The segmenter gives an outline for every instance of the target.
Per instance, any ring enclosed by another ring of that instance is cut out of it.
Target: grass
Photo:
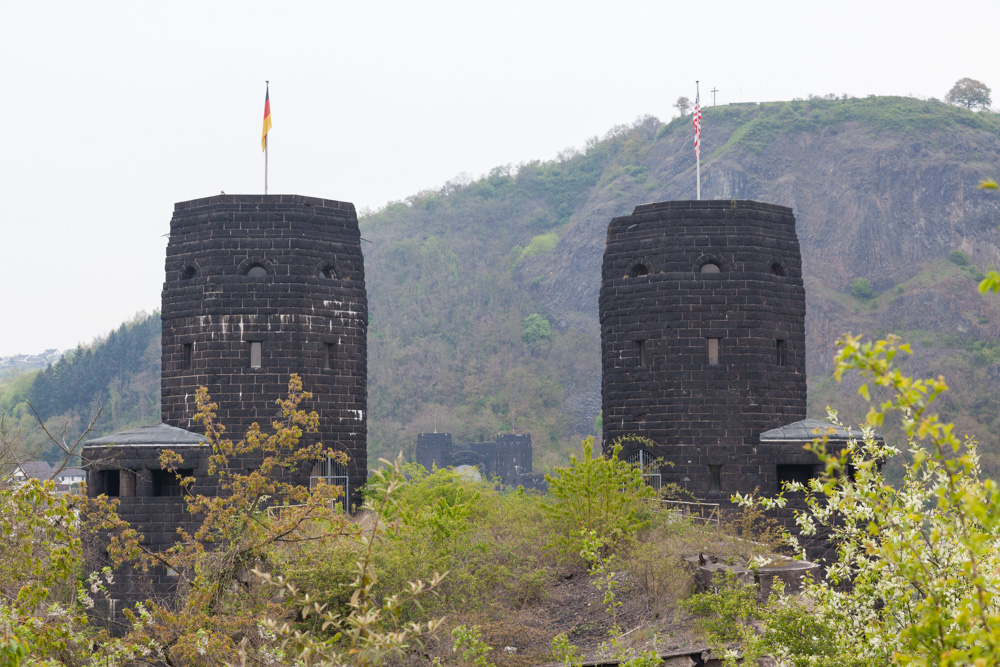
[[[412,467],[410,481],[393,512],[389,537],[376,552],[379,591],[387,596],[414,579],[429,580],[435,571],[449,573],[433,595],[425,598],[422,606],[405,610],[407,621],[446,616],[446,630],[424,648],[424,654],[445,664],[461,664],[451,647],[450,630],[458,626],[479,627],[484,642],[495,648],[488,656],[493,663],[517,666],[552,662],[551,639],[562,632],[589,657],[598,655],[612,625],[601,596],[581,556],[562,552],[555,548],[556,537],[570,530],[550,508],[558,501],[551,496],[517,490],[503,490],[490,483],[470,481],[449,470],[428,472]],[[651,500],[641,513],[644,525],[629,539],[604,555],[614,561],[621,609],[618,618],[632,648],[665,650],[697,644],[684,615],[679,613],[679,602],[692,592],[693,577],[682,559],[700,553],[713,554],[724,560],[744,559],[761,546],[732,537],[721,527],[691,524],[663,510],[658,500]],[[318,601],[335,607],[344,604],[351,564],[358,555],[356,540],[331,540],[298,543],[285,553],[292,578]],[[350,519],[358,529],[369,525],[373,516],[362,514]],[[757,525],[753,517],[744,525]]]
[[[789,102],[761,103],[757,105],[710,107],[705,109],[705,122],[715,119],[741,123],[725,144],[710,154],[710,159],[738,146],[758,154],[767,148],[778,134],[799,133],[816,133],[853,124],[866,128],[877,136],[881,133],[900,134],[924,140],[929,136],[941,133],[955,134],[972,130],[989,132],[1000,137],[1000,115],[988,112],[974,112],[937,101],[894,96],[874,97],[865,98],[793,100]],[[671,130],[672,122],[661,134]]]

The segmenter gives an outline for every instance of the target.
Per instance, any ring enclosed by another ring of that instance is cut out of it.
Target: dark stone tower
[[[778,471],[775,449],[759,440],[763,432],[806,418],[805,298],[794,216],[790,208],[750,201],[667,201],[637,207],[631,215],[613,219],[609,225],[599,302],[602,337],[602,393],[605,448],[619,436],[638,435],[653,441],[643,456],[668,459],[674,466],[661,468],[664,481],[679,482],[698,497],[726,499],[735,491],[777,491]],[[639,445],[629,444],[624,453],[637,458]]]
[[[367,305],[359,228],[353,204],[291,195],[269,196],[223,195],[176,204],[168,243],[162,303],[162,423],[125,431],[84,443],[83,459],[88,470],[88,495],[118,498],[119,514],[143,534],[148,548],[162,551],[176,542],[178,526],[193,532],[200,522],[188,513],[183,491],[175,474],[161,469],[160,456],[165,449],[179,453],[185,461],[179,473],[196,479],[191,491],[210,496],[218,491],[217,478],[208,475],[209,448],[194,421],[196,388],[207,386],[229,436],[240,439],[255,420],[266,430],[279,413],[275,400],[286,395],[289,376],[297,372],[313,398],[305,408],[319,412],[321,432],[311,437],[350,455],[348,466],[328,462],[298,473],[300,483],[309,484],[311,476],[322,476],[330,483],[345,486],[351,503],[359,503],[361,486],[366,479]],[[147,598],[171,606],[178,583],[177,573],[158,566],[147,573],[126,565],[116,569],[114,584],[109,587],[110,603],[98,599],[99,610],[112,624],[113,633],[123,633],[127,625],[122,611]],[[106,564],[106,535],[85,535],[90,566],[96,570]],[[232,461],[235,467],[251,468],[260,461]]]
[[[254,421],[266,427],[278,414],[274,400],[287,394],[288,376],[297,372],[313,398],[306,408],[318,411],[320,421],[319,441],[350,456],[346,477],[354,501],[366,477],[367,337],[367,300],[359,228],[353,204],[294,195],[221,195],[176,204],[171,224],[162,297],[162,419],[165,424],[190,430],[199,428],[193,421],[195,389],[204,384],[219,407],[218,418],[233,437],[240,438]],[[346,471],[323,471],[340,479]]]

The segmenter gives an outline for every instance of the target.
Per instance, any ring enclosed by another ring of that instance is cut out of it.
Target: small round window
[[[703,264],[700,269],[700,273],[705,274],[717,274],[721,272],[719,265],[711,262]]]
[[[250,267],[246,275],[251,278],[262,278],[267,276],[267,270],[263,266],[259,265],[255,265]]]

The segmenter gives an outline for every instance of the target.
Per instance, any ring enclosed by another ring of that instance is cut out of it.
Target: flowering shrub
[[[827,473],[807,486],[788,484],[787,491],[807,491],[808,510],[798,513],[798,524],[804,536],[828,531],[837,550],[837,560],[827,567],[825,580],[809,582],[800,601],[776,594],[760,612],[758,631],[743,635],[743,651],[754,655],[767,654],[791,665],[969,665],[993,665],[1000,660],[1000,502],[995,482],[981,478],[974,440],[957,437],[954,428],[929,410],[934,400],[948,389],[943,378],[914,379],[903,375],[893,363],[897,354],[911,352],[897,337],[866,343],[850,334],[839,340],[835,374],[838,380],[849,370],[857,370],[865,381],[858,392],[870,401],[870,386],[888,389],[893,397],[871,407],[861,440],[852,440],[842,452],[827,452],[821,440],[814,444]],[[880,463],[901,453],[899,449],[876,441],[871,430],[889,416],[899,417],[907,437],[909,458],[902,485],[891,487],[880,474]],[[744,504],[758,502],[766,508],[785,505],[781,496],[774,499],[734,498]]]

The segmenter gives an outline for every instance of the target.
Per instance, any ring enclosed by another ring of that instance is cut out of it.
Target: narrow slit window
[[[189,370],[193,368],[193,343],[183,343],[183,368]]]
[[[721,493],[721,465],[709,465],[709,493]]]
[[[787,362],[787,358],[786,341],[779,338],[776,342],[776,364],[779,366],[785,366]]]
[[[335,347],[333,343],[324,343],[324,369],[332,369],[335,356]]]
[[[262,343],[258,341],[250,342],[250,367],[254,369],[259,369],[262,365]]]
[[[707,356],[709,365],[718,365],[720,356],[720,338],[707,338]]]
[[[639,339],[634,342],[636,342],[637,364],[639,367],[643,367],[647,366],[647,347],[646,345],[647,341]]]

